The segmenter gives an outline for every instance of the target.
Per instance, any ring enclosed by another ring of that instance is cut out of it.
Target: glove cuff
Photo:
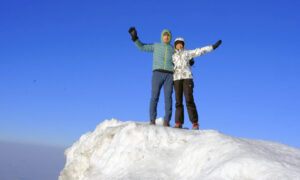
[[[138,41],[138,37],[136,36],[132,36],[132,40],[134,43],[137,39]]]

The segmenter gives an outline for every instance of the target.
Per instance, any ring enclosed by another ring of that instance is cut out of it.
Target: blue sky
[[[232,136],[275,141],[300,148],[299,134],[300,128],[300,75],[299,34],[300,24],[299,1],[293,0],[262,1],[250,0],[240,1],[236,0],[194,1],[84,1],[27,1],[13,0],[0,2],[0,139],[8,141],[30,142],[65,146],[69,146],[84,133],[91,131],[104,120],[114,118],[124,121],[149,121],[149,105],[151,86],[152,64],[152,54],[138,50],[131,41],[128,31],[130,26],[135,26],[141,41],[145,43],[160,42],[160,32],[166,28],[171,30],[174,37],[182,36],[186,41],[186,49],[192,49],[214,43],[221,38],[224,43],[215,51],[195,59],[193,70],[195,84],[194,95],[199,115],[200,129],[215,129]],[[164,102],[160,101],[158,108],[158,117],[164,116]],[[192,126],[185,111],[185,126]],[[174,112],[171,121],[174,123]],[[163,100],[163,91],[160,98]]]

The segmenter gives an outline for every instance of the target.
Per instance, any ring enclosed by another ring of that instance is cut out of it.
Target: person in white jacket
[[[174,43],[175,51],[172,57],[172,61],[174,65],[174,72],[173,77],[175,93],[176,104],[175,119],[175,128],[182,128],[182,124],[184,123],[184,112],[183,105],[182,100],[183,102],[183,93],[185,98],[190,121],[193,123],[193,130],[199,130],[198,119],[198,115],[195,103],[194,104],[193,92],[194,84],[193,79],[193,75],[190,68],[192,58],[202,55],[206,53],[210,52],[218,47],[222,43],[221,39],[213,45],[207,46],[193,50],[184,50],[185,43],[183,38],[180,37],[175,39]]]

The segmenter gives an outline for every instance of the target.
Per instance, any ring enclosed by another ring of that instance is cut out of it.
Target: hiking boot
[[[151,125],[155,125],[156,124],[155,120],[151,120],[149,124]]]
[[[199,126],[198,123],[193,123],[193,130],[199,130]]]
[[[175,128],[182,128],[182,124],[180,123],[176,123],[174,127]]]
[[[168,126],[166,127],[170,126],[169,123],[169,121],[164,121],[163,126]]]

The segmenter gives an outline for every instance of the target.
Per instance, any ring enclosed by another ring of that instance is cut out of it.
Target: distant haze
[[[64,148],[47,146],[43,145],[38,145],[17,143],[7,142],[0,141],[0,179],[3,180],[53,180],[57,179],[61,169],[64,167],[65,161],[64,152]]]

